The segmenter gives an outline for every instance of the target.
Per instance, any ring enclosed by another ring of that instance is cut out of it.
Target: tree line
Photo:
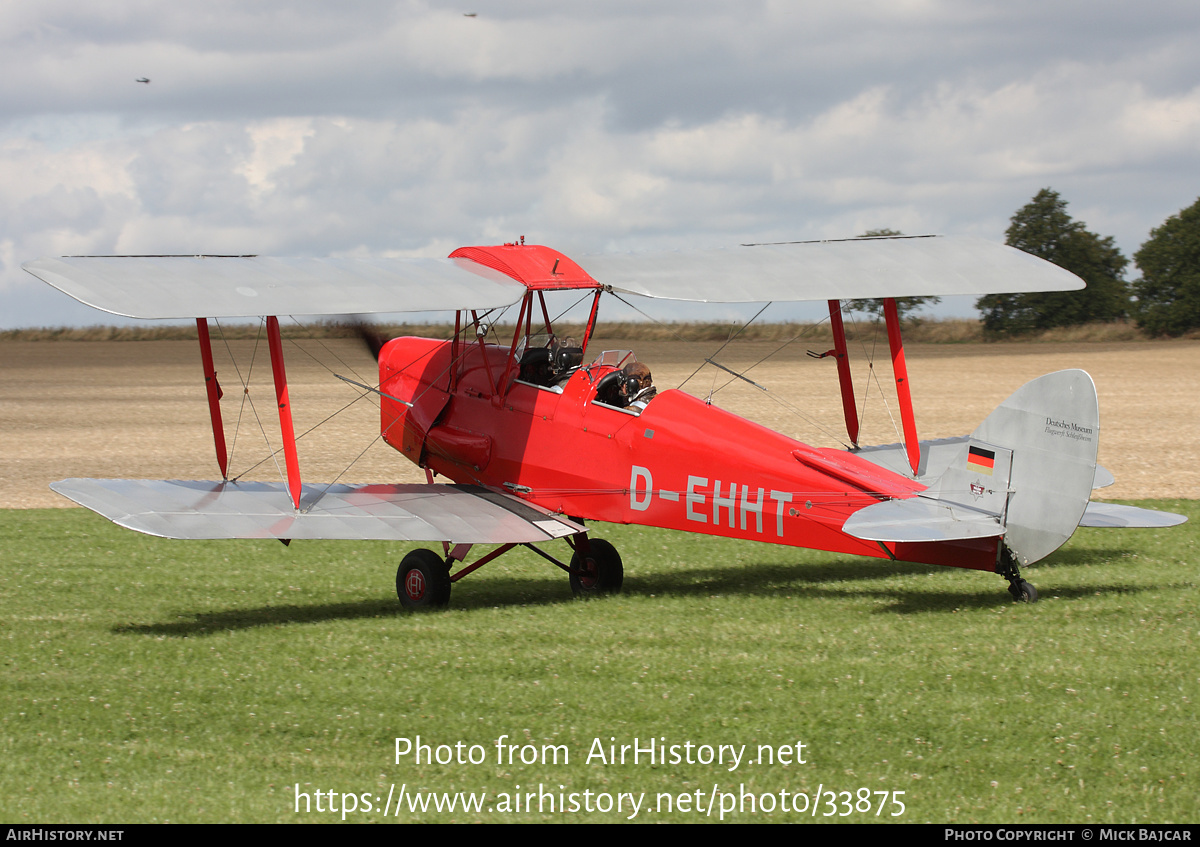
[[[1080,291],[988,295],[977,300],[986,333],[1017,334],[1049,328],[1132,318],[1149,335],[1179,335],[1200,325],[1200,200],[1158,226],[1132,258],[1142,276],[1129,284],[1124,277],[1129,261],[1115,245],[1112,236],[1100,236],[1069,215],[1066,201],[1056,192],[1046,187],[1013,215],[1005,235],[1007,244],[1049,261],[1080,276],[1088,286]]]
[[[1153,230],[1132,258],[1141,276],[1130,283],[1124,277],[1129,262],[1109,236],[1101,236],[1088,230],[1083,222],[1074,220],[1067,211],[1067,202],[1055,191],[1045,187],[1013,215],[1006,233],[1006,244],[1056,264],[1084,279],[1087,287],[1078,291],[985,295],[975,305],[982,312],[984,332],[993,336],[1022,334],[1057,327],[1132,319],[1147,334],[1176,336],[1200,327],[1200,199]],[[936,298],[907,298],[900,312],[909,312]],[[852,307],[876,313],[882,309],[870,301],[852,301]],[[900,235],[892,230],[873,230],[865,236]]]

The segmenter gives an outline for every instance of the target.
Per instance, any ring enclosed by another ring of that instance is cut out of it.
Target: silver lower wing
[[[585,531],[582,526],[505,493],[476,486],[440,484],[303,485],[300,510],[294,509],[285,483],[207,481],[93,479],[72,478],[53,483],[50,488],[123,527],[151,535],[177,539],[248,539],[253,538],[424,541],[450,541],[458,543],[535,543]]]

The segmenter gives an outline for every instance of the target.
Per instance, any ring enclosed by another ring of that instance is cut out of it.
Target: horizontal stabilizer
[[[1178,514],[1106,502],[1089,502],[1078,526],[1085,527],[1120,528],[1160,528],[1173,526],[1186,522],[1187,518]]]
[[[919,441],[921,460],[915,480],[927,485],[941,476],[954,461],[960,459],[966,447],[961,446],[969,442],[969,435],[942,439]],[[906,476],[913,476],[907,457],[906,446],[902,442],[882,445],[862,446],[848,451],[859,457],[870,461],[895,473]]]
[[[439,484],[303,485],[300,511],[294,510],[286,483],[153,480],[87,479],[73,478],[51,484],[53,490],[124,527],[155,536],[179,539],[220,539],[249,538],[426,541],[450,541],[458,543],[535,543],[582,532],[585,528],[510,495],[475,486]]]
[[[920,441],[921,461],[916,481],[928,484],[940,477],[960,455],[959,445],[969,442],[969,436]],[[906,447],[902,442],[883,445],[859,447],[848,451],[856,455],[901,475],[911,475],[907,457]],[[1111,486],[1116,482],[1112,472],[1101,466],[1097,466],[1092,485],[1093,490]]]
[[[843,531],[852,536],[866,540],[889,542],[923,542],[971,539],[1001,536],[1005,530],[998,517],[960,505],[917,497],[886,501],[866,507],[853,514],[844,524]]]

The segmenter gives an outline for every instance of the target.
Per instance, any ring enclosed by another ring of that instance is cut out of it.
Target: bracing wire
[[[875,369],[875,352],[878,346],[879,334],[879,327],[876,322],[872,339],[871,350],[867,349],[863,336],[859,336],[864,355],[868,362],[868,377],[863,389],[863,394],[859,419],[859,431],[862,432],[872,381],[874,381],[885,410],[899,439],[903,440],[882,383]],[[854,310],[846,310],[853,325],[858,328]]]
[[[296,436],[297,443],[363,399],[374,397],[374,392],[362,392],[356,397]],[[375,435],[361,451],[329,482],[323,488],[323,493],[335,484],[350,471],[385,434],[381,432]],[[429,391],[433,390],[438,382],[456,365],[451,361],[437,374],[432,378],[426,388],[412,398],[412,402],[417,402]],[[296,341],[292,340],[294,346],[304,351],[306,355],[332,375],[338,376],[330,367]],[[489,310],[480,315],[478,323],[482,324],[494,315],[499,321],[508,311],[510,307],[503,307],[499,311]],[[352,366],[346,362],[319,339],[314,339],[340,363],[359,376]],[[246,473],[267,461],[267,458],[274,458],[278,468],[277,454],[281,451],[276,450],[270,455],[242,473]],[[459,334],[465,338],[475,322],[461,326]],[[499,343],[499,336],[494,333],[495,321],[487,324],[490,335]],[[403,367],[410,367],[420,360],[414,360]],[[302,327],[293,315],[292,320]]]
[[[740,373],[731,372],[733,376],[718,387],[716,383],[717,376],[714,371],[713,384],[708,395],[709,401],[717,393],[738,380],[742,380],[750,382],[761,390],[771,399],[783,408],[798,418],[849,449],[844,439],[819,421],[808,416],[796,406],[748,379],[744,374],[765,362],[787,347],[811,333],[828,320],[828,316],[810,326],[806,326],[799,332]],[[716,368],[728,370],[712,360],[741,334],[772,304],[768,302],[746,322],[734,331],[720,347],[678,385],[681,389],[708,364],[713,364]],[[668,329],[680,342],[685,340],[668,324],[664,323],[614,292],[614,296],[622,302],[659,326]]]
[[[277,452],[272,449],[268,434],[254,404],[250,389],[250,383],[261,337],[263,322],[261,318],[251,355],[251,362],[244,377],[233,353],[219,320],[215,320],[222,340],[242,387],[242,397],[234,429],[234,433],[229,453],[229,460],[231,464],[236,450],[237,441],[245,408],[249,404],[252,415],[263,437],[264,441],[281,479],[285,479],[285,475],[276,458]],[[232,477],[235,481],[265,462],[265,458]]]

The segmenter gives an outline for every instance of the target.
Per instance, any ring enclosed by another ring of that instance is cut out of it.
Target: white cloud
[[[480,2],[474,9],[434,2],[376,2],[336,8],[323,3],[48,2],[0,7],[0,263],[0,288],[19,301],[37,284],[15,269],[18,262],[53,253],[213,251],[357,255],[440,255],[461,244],[510,240],[521,234],[574,252],[851,235],[869,228],[975,233],[1000,240],[1009,215],[1043,186],[1059,189],[1076,215],[1132,253],[1151,228],[1200,194],[1182,175],[1200,172],[1200,60],[1194,48],[1200,17],[1193,4],[1171,2],[1139,9],[1100,4],[902,2],[835,3],[598,2],[578,7],[546,2]]]
[[[255,195],[259,195],[277,188],[272,176],[281,169],[292,166],[304,148],[305,140],[315,133],[311,118],[277,118],[248,126],[247,131],[253,146],[251,154],[237,169],[246,179]]]

